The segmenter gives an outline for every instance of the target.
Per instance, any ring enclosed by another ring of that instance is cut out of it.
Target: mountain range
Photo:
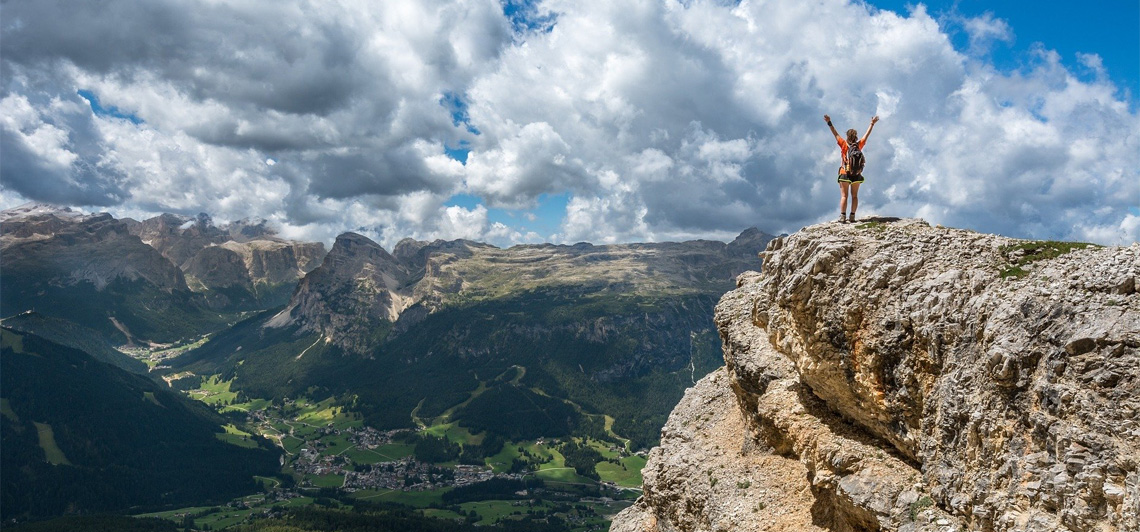
[[[7,317],[28,311],[63,319],[95,330],[113,343],[149,345],[176,342],[220,328],[244,311],[259,310],[284,303],[301,275],[317,266],[325,251],[321,243],[292,242],[277,238],[261,224],[238,222],[219,229],[205,216],[189,218],[166,214],[140,223],[130,219],[117,220],[109,214],[85,214],[43,205],[29,205],[0,212],[0,253],[3,257],[3,274],[0,278],[0,315]]]
[[[0,212],[0,304],[6,336],[69,357],[62,365],[100,368],[72,391],[74,403],[105,404],[100,385],[124,388],[156,408],[172,405],[198,412],[182,391],[220,382],[239,397],[279,402],[302,398],[333,401],[378,430],[456,426],[480,440],[510,441],[592,435],[633,450],[648,449],[683,390],[720,363],[719,341],[711,320],[714,303],[740,272],[758,267],[757,253],[773,237],[751,228],[730,243],[708,241],[613,245],[524,245],[503,249],[474,241],[399,241],[390,252],[361,234],[343,233],[326,253],[323,244],[281,240],[262,222],[243,221],[218,225],[207,216],[162,215],[142,222],[37,205]],[[4,434],[5,446],[23,435],[16,420],[69,428],[66,433],[94,434],[94,423],[116,428],[131,422],[123,417],[110,424],[73,412],[57,423],[11,397],[7,385],[2,395],[13,414]],[[101,505],[62,492],[47,505],[32,506],[26,501],[4,502],[3,516],[47,515],[60,510],[81,512],[122,508],[132,497]],[[135,446],[187,453],[169,430],[148,433],[122,427],[122,439]],[[57,473],[81,466],[52,459],[42,441],[21,444],[19,459]],[[5,377],[16,383],[46,369],[23,364],[28,354],[13,347],[4,351]],[[205,417],[182,423],[228,433],[224,423],[238,421],[232,413],[227,419]],[[39,472],[33,479],[4,475],[5,493],[18,489],[8,482],[56,478]],[[56,438],[65,456],[71,457],[72,439]],[[48,388],[35,386],[26,395],[48,394]],[[143,497],[135,504],[144,506],[164,502]],[[4,469],[23,467],[6,456]]]

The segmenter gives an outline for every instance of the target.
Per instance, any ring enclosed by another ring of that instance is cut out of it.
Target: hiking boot
[[[838,218],[838,223],[845,223],[847,222],[846,215],[843,213],[841,213],[839,219]]]
[[[848,217],[847,222],[850,223],[854,223],[855,221],[855,214],[853,211]]]

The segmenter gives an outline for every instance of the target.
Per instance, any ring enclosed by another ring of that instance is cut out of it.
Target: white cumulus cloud
[[[191,2],[172,0],[139,3],[122,0],[96,4],[51,1],[5,3],[0,62],[0,205],[26,199],[106,209],[136,217],[165,211],[213,214],[217,219],[267,218],[289,236],[327,240],[345,230],[361,231],[389,246],[402,238],[469,238],[502,244],[537,241],[532,210],[548,196],[569,195],[555,240],[604,242],[730,237],[749,225],[780,233],[835,216],[838,153],[821,116],[830,114],[838,128],[865,131],[872,114],[881,116],[866,149],[868,180],[860,192],[861,215],[922,216],[933,222],[1016,236],[1124,243],[1140,240],[1140,121],[1094,51],[1063,59],[1045,43],[1035,45],[1014,70],[998,69],[988,57],[995,44],[1013,44],[1017,28],[989,13],[933,19],[920,4],[903,14],[848,0],[807,2],[679,0],[542,0],[522,5],[509,16],[497,0]],[[966,32],[967,49],[955,49],[951,32]],[[457,207],[454,196],[475,197],[481,204]],[[519,225],[496,215],[505,208]],[[466,165],[447,155],[466,152]]]

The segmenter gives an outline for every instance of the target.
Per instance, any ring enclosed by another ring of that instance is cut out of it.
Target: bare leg
[[[851,183],[845,182],[839,182],[839,186],[841,194],[840,205],[840,211],[841,215],[846,213],[846,208],[848,199],[849,189]]]
[[[855,183],[851,183],[851,211],[852,219],[858,207],[858,193],[861,183],[857,182]]]

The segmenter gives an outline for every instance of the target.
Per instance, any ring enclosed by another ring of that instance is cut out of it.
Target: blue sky
[[[933,0],[920,9],[905,1],[541,0],[411,0],[400,2],[254,0],[238,3],[108,1],[104,3],[5,2],[0,11],[0,208],[35,200],[141,219],[164,212],[212,215],[217,221],[264,217],[287,237],[330,241],[345,230],[360,231],[389,247],[402,238],[468,238],[502,245],[537,242],[620,242],[731,238],[751,225],[775,234],[836,218],[835,145],[821,119],[828,112],[841,128],[864,128],[874,113],[882,117],[866,149],[868,180],[860,192],[860,214],[919,217],[933,223],[1013,236],[1125,244],[1140,240],[1140,141],[1137,98],[1140,93],[1140,2],[1116,0],[1078,4],[1015,1]]]
[[[1086,73],[1077,60],[1077,53],[1094,53],[1100,56],[1107,74],[1120,89],[1129,91],[1129,100],[1134,109],[1140,96],[1140,2],[1133,0],[1100,0],[1089,2],[1070,2],[1027,0],[931,0],[921,2],[931,14],[945,21],[956,48],[965,49],[969,46],[967,33],[955,28],[954,16],[976,17],[988,13],[1007,23],[1012,34],[1012,41],[995,44],[991,50],[995,67],[1013,71],[1023,67],[1032,46],[1039,43],[1059,53],[1063,62],[1077,72]],[[918,3],[904,0],[873,0],[868,3],[877,7],[905,14]]]

